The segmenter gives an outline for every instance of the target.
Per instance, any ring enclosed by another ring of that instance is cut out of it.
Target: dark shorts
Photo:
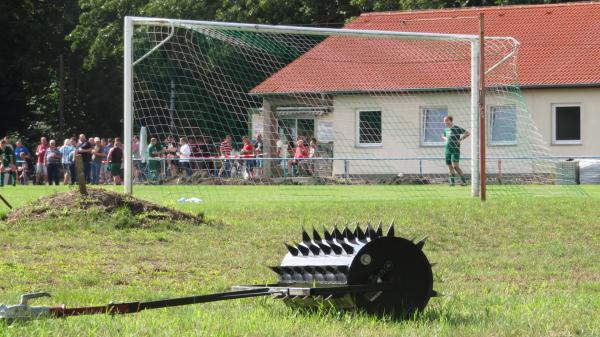
[[[121,163],[108,163],[108,170],[112,175],[113,176],[121,176]]]
[[[456,151],[446,151],[445,154],[445,160],[447,165],[452,165],[452,163],[456,163],[460,161],[460,152]]]

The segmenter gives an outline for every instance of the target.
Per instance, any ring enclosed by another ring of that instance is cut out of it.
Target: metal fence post
[[[346,158],[344,161],[344,178],[347,179],[349,178],[349,162]]]

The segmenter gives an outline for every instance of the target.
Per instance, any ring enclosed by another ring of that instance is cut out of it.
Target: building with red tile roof
[[[587,156],[600,155],[600,138],[593,126],[600,125],[600,1],[556,4],[369,13],[363,14],[343,27],[349,29],[439,33],[448,34],[478,34],[480,13],[484,13],[486,36],[511,37],[518,41],[519,47],[516,59],[517,79],[521,89],[516,94],[521,102],[512,103],[519,114],[526,113],[531,123],[517,121],[511,127],[515,129],[514,142],[488,144],[492,153],[503,156],[512,152],[531,153],[531,142],[523,140],[524,134],[535,132],[541,145],[546,146],[551,154],[557,156]],[[321,95],[326,98],[332,113],[308,118],[315,118],[315,136],[319,133],[317,124],[322,120],[332,124],[335,131],[334,156],[369,155],[376,157],[397,157],[430,155],[441,150],[423,142],[425,112],[430,107],[446,106],[446,113],[460,117],[460,104],[445,103],[454,101],[452,89],[468,90],[470,82],[469,44],[457,48],[456,54],[464,59],[459,60],[451,54],[428,62],[411,43],[405,40],[397,40],[331,36],[251,90],[277,105],[287,104],[282,97],[295,97],[296,105],[306,105],[309,100],[297,98]],[[361,111],[380,111],[382,141],[374,147],[361,147],[359,125]],[[503,97],[490,97],[487,108],[489,113],[507,105]],[[390,124],[410,125],[418,131],[402,132],[390,129]],[[469,113],[459,118],[459,123],[469,125]],[[499,60],[492,57],[485,63],[488,68]],[[468,99],[464,91],[456,91],[455,96]],[[408,145],[406,137],[416,137],[416,143]],[[392,93],[406,100],[394,102]],[[487,85],[493,86],[496,79],[491,76]],[[431,90],[448,90],[435,96]],[[526,142],[529,149],[518,150]],[[403,152],[397,152],[398,144],[402,144]],[[426,91],[421,95],[413,93]]]

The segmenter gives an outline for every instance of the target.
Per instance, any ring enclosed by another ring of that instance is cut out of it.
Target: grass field
[[[14,225],[0,222],[0,303],[16,303],[21,292],[49,291],[55,297],[34,302],[40,305],[65,304],[69,306],[104,304],[110,301],[146,300],[223,291],[236,284],[255,284],[275,281],[276,277],[266,266],[278,264],[286,251],[281,242],[298,241],[301,227],[370,219],[396,222],[396,233],[406,237],[429,237],[424,249],[430,261],[436,262],[434,288],[446,296],[431,300],[426,310],[412,321],[396,321],[357,314],[326,311],[310,314],[295,311],[270,298],[248,299],[150,311],[128,316],[93,316],[39,321],[0,327],[0,334],[10,336],[600,336],[600,187],[584,187],[566,196],[530,186],[516,193],[496,187],[485,204],[469,198],[467,189],[427,186],[431,195],[402,186],[203,186],[186,189],[181,187],[141,187],[136,189],[137,196],[196,213],[202,211],[211,224],[201,226],[181,224],[165,225],[147,229],[119,229],[111,221],[119,221],[119,214],[112,214],[109,220],[99,222],[84,218],[63,217],[41,222]],[[67,187],[30,187],[2,188],[0,193],[16,206]],[[174,201],[181,195],[202,197],[204,203],[182,205]],[[0,205],[0,214],[8,211]],[[533,199],[528,194],[541,195]]]

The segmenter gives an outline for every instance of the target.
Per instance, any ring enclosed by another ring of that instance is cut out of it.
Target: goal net
[[[268,26],[160,19],[128,18],[126,22],[125,65],[125,138],[132,163],[126,166],[126,191],[130,191],[130,184],[159,184],[180,186],[179,193],[201,186],[221,184],[401,184],[398,196],[434,196],[449,184],[472,186],[455,188],[453,193],[476,194],[480,187],[479,148],[486,146],[485,171],[490,194],[538,193],[536,187],[543,187],[543,193],[554,191],[557,185],[573,183],[573,169],[551,158],[522,97],[517,80],[518,42],[508,37],[485,37],[485,125],[479,125],[478,94],[478,37],[470,35]],[[479,144],[479,128],[486,128],[486,144]],[[444,121],[450,115],[453,123]]]

